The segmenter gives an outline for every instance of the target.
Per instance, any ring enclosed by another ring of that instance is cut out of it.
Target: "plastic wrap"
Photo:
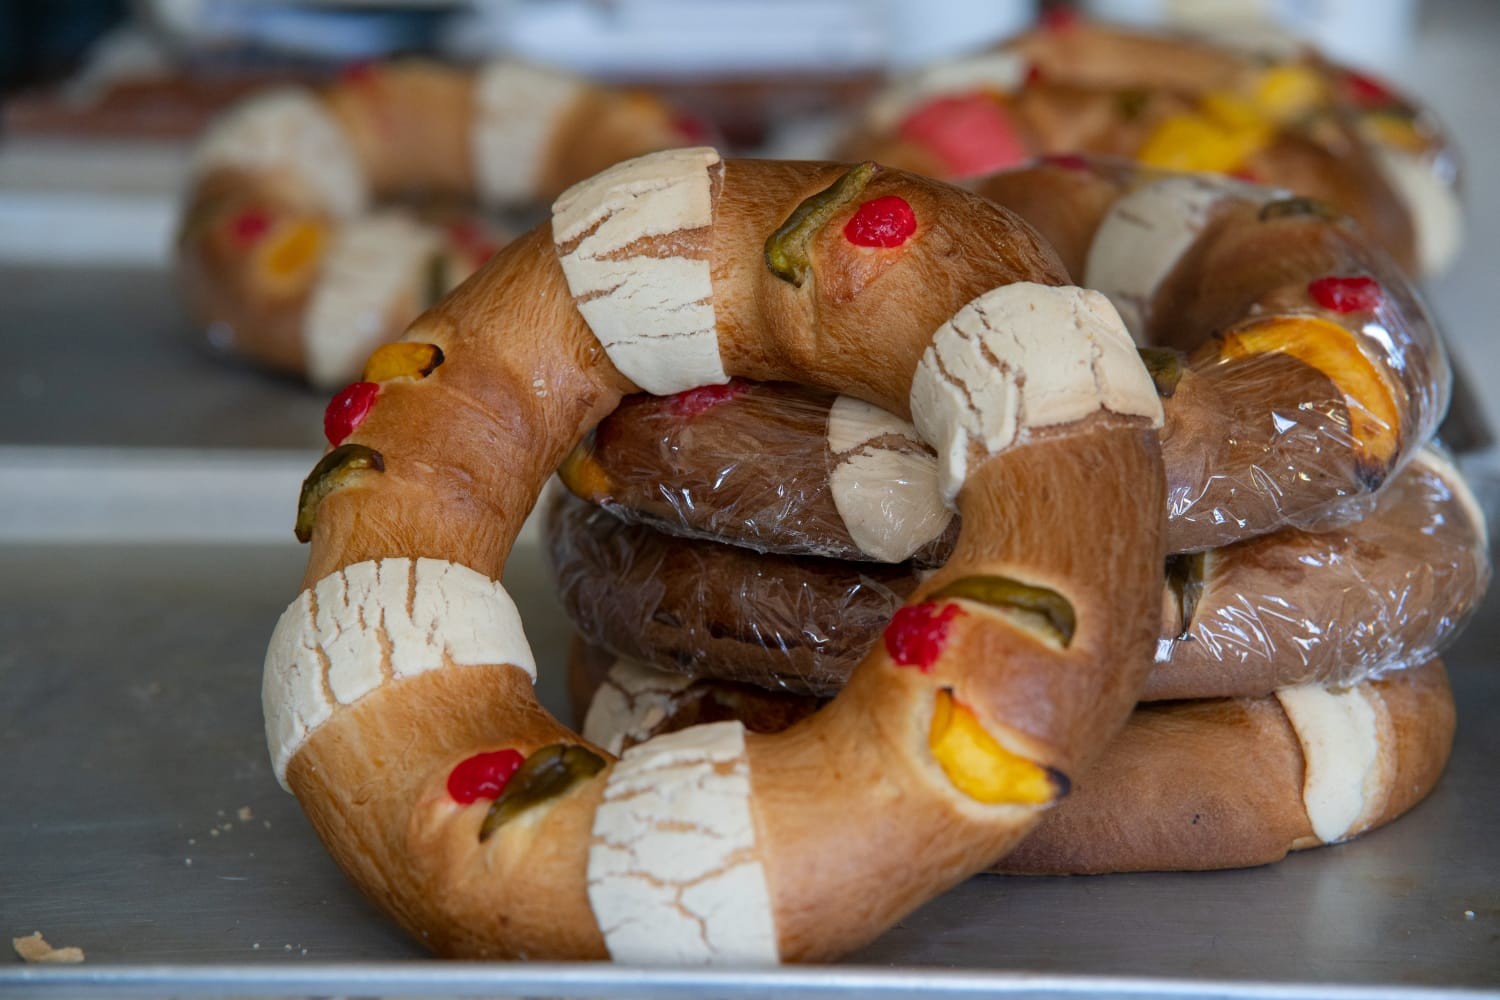
[[[911,567],[817,559],[763,556],[748,549],[669,536],[642,525],[631,525],[560,491],[548,507],[545,523],[554,590],[583,639],[610,652],[690,675],[707,675],[802,693],[828,695],[836,692],[917,581]]]
[[[1057,247],[1074,273],[1101,272],[1093,253],[1113,206],[1135,197],[1123,214],[1153,210],[1155,223],[1130,223],[1173,251],[1143,272],[1162,275],[1145,298],[1115,290],[1116,304],[1150,353],[1163,401],[1162,443],[1168,484],[1167,552],[1205,551],[1290,526],[1317,530],[1349,522],[1369,510],[1377,491],[1431,435],[1447,406],[1451,377],[1444,350],[1415,292],[1387,257],[1315,206],[1273,190],[1149,172],[1119,162],[1089,161],[1067,166],[1045,165],[988,178],[978,189],[1028,219]],[[624,517],[680,534],[717,539],[773,552],[895,562],[911,557],[924,565],[942,563],[955,532],[926,490],[934,481],[932,453],[908,423],[854,400],[792,387],[733,384],[661,399],[635,398],[606,420],[561,470],[570,489]],[[1105,245],[1128,251],[1118,225]]]
[[[1458,473],[1441,456],[1428,451],[1396,479],[1367,517],[1356,524],[1318,534],[1291,529],[1175,562],[1163,600],[1158,663],[1145,689],[1147,699],[1262,696],[1280,687],[1307,682],[1350,683],[1429,658],[1451,641],[1483,594],[1490,572],[1482,515]],[[917,568],[761,554],[733,546],[670,536],[641,525],[628,525],[573,498],[562,498],[549,513],[549,544],[556,583],[567,611],[588,643],[665,669],[817,694],[831,693],[845,680],[919,579]]]

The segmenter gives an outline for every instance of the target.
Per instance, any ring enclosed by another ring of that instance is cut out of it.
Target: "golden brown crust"
[[[974,463],[957,501],[970,527],[929,590],[968,574],[1004,573],[1058,591],[1076,608],[1077,628],[1067,648],[981,607],[961,609],[932,656],[903,667],[885,650],[870,656],[829,709],[784,733],[745,739],[754,853],[767,886],[777,956],[788,961],[826,958],[868,940],[903,913],[1007,851],[1066,784],[1058,774],[1085,765],[1123,722],[1149,666],[1152,610],[1161,584],[1162,467],[1149,419],[1097,412]],[[452,665],[383,685],[313,727],[292,754],[287,778],[342,864],[371,897],[444,954],[592,958],[602,953],[588,884],[596,807],[623,764],[613,763],[479,843],[482,806],[456,807],[443,782],[460,757],[483,750],[577,741],[540,710],[516,667]],[[412,326],[405,339],[441,347],[443,362],[429,373],[384,381],[376,404],[348,442],[382,456],[326,492],[307,518],[313,543],[304,584],[382,556],[446,560],[495,578],[546,478],[577,441],[630,389],[576,307],[548,225],[512,244]],[[708,261],[718,343],[729,375],[803,380],[905,412],[913,371],[935,328],[980,293],[1020,280],[1048,286],[1063,281],[1061,266],[1027,226],[975,196],[894,171],[875,171],[861,197],[901,196],[921,221],[911,240],[888,258],[851,245],[840,234],[858,204],[840,207],[811,240],[808,280],[796,287],[765,267],[763,246],[801,200],[828,187],[847,169],[838,165],[729,162],[712,188],[712,225],[637,238],[631,253]],[[1045,779],[1046,795],[982,802],[961,791],[932,754],[928,735],[939,690],[945,688],[993,744],[992,758]],[[871,801],[896,807],[902,818],[853,851],[840,838],[851,809]],[[1010,652],[1046,676],[1031,679],[1009,668],[987,677],[973,664]],[[894,879],[868,878],[893,854],[918,860]],[[1023,711],[1009,693],[1010,682],[1051,703]],[[1008,496],[1007,517],[1039,532],[994,525],[996,496]],[[378,669],[386,672],[391,651],[380,645]],[[631,169],[683,161],[662,157]]]
[[[1140,706],[1097,763],[1076,784],[1074,793],[993,870],[1026,874],[1093,874],[1105,872],[1203,870],[1252,866],[1278,861],[1290,850],[1317,844],[1303,801],[1304,760],[1298,737],[1275,697],[1183,701]],[[1453,703],[1441,663],[1435,660],[1361,685],[1382,703],[1387,724],[1382,751],[1392,762],[1394,774],[1382,804],[1363,832],[1391,822],[1420,802],[1433,789],[1446,764],[1454,732]],[[646,730],[652,734],[674,731],[695,721],[707,703],[717,711],[736,711],[748,727],[769,733],[787,725],[787,718],[817,711],[819,700],[700,679],[673,696],[671,709]],[[569,670],[583,703],[577,708],[580,719],[594,690],[605,681],[616,659],[589,647],[577,646]]]

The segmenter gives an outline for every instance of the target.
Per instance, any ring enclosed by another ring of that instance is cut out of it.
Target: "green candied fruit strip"
[[[383,456],[377,451],[360,444],[345,444],[329,452],[317,463],[302,485],[295,528],[296,539],[304,543],[310,541],[317,509],[322,500],[332,491],[345,485],[353,474],[365,471],[383,472],[385,467]]]
[[[433,253],[427,262],[426,272],[425,307],[430,308],[445,297],[450,288],[446,251],[439,250]]]
[[[1138,348],[1138,353],[1152,380],[1159,397],[1170,398],[1175,392],[1184,370],[1183,357],[1179,352],[1166,348]]]
[[[480,841],[486,840],[503,825],[530,808],[562,795],[578,783],[599,773],[605,766],[604,758],[580,745],[559,743],[542,747],[532,753],[512,776],[499,797],[492,803],[480,831]]]
[[[1336,221],[1343,217],[1341,213],[1327,203],[1311,197],[1296,196],[1271,201],[1262,206],[1258,214],[1259,221],[1269,221],[1277,219],[1299,217],[1313,217]]]
[[[1010,578],[996,575],[978,575],[956,579],[925,598],[929,601],[965,599],[1007,611],[1019,612],[1036,621],[1064,647],[1069,645],[1075,632],[1076,622],[1073,606],[1064,596],[1051,589],[1025,584]]]
[[[860,195],[878,169],[875,163],[867,161],[853,167],[826,189],[805,199],[767,240],[764,249],[766,264],[774,274],[800,288],[810,267],[809,248],[812,239],[834,214]]]
[[[1204,552],[1169,555],[1166,564],[1166,582],[1170,592],[1176,600],[1181,617],[1182,631],[1178,638],[1187,635],[1204,587],[1206,568]]]

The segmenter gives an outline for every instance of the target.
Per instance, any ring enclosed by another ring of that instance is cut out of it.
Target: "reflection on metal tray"
[[[1348,845],[1308,852],[1266,868],[1216,873],[1056,878],[977,877],[929,904],[839,967],[749,972],[435,962],[358,896],[324,853],[292,798],[279,790],[269,770],[259,709],[259,667],[270,628],[298,585],[305,553],[295,546],[167,547],[58,545],[0,548],[0,672],[0,752],[9,763],[0,776],[0,931],[13,937],[41,930],[52,945],[83,947],[85,965],[47,967],[0,963],[0,993],[197,995],[260,994],[649,996],[820,995],[1323,995],[1331,983],[1360,987],[1348,996],[1459,986],[1500,991],[1500,852],[1491,833],[1499,824],[1500,678],[1491,666],[1500,620],[1483,613],[1449,659],[1459,703],[1459,741],[1450,770],[1432,797],[1405,819]],[[539,658],[543,701],[560,707],[568,626],[541,584],[540,552],[523,544],[506,573]]]

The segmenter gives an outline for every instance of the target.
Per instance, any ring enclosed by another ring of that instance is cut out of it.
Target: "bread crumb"
[[[250,806],[243,806],[238,809],[236,816],[240,822],[250,822],[253,818],[253,814]]]
[[[13,948],[23,961],[30,963],[82,963],[85,957],[83,950],[77,947],[54,948],[47,943],[40,932],[37,931],[28,936],[12,938]]]

